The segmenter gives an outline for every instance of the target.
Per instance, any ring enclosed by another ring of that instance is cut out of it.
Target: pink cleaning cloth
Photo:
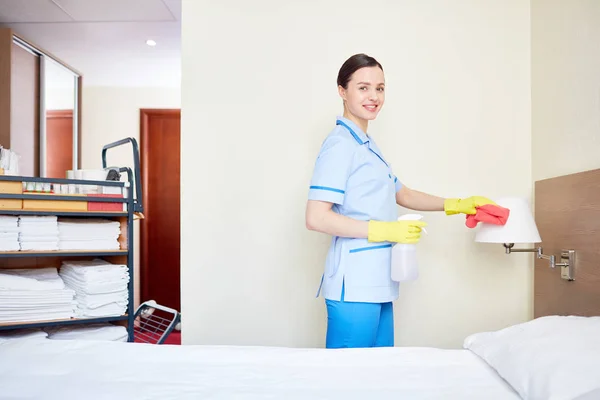
[[[480,207],[476,207],[476,214],[472,215],[467,215],[466,220],[466,226],[470,228],[476,227],[479,222],[492,224],[499,225],[505,225],[508,219],[510,213],[509,209],[496,205],[488,204]]]

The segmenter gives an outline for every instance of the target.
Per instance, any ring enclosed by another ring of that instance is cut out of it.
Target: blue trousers
[[[394,347],[393,303],[376,303],[344,302],[344,292],[342,288],[342,301],[326,300],[328,319],[327,324],[326,347],[332,348]]]

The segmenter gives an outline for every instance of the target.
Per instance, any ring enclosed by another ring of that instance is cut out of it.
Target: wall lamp
[[[510,214],[506,224],[503,226],[488,224],[481,224],[476,234],[475,241],[481,243],[496,243],[503,244],[506,254],[526,252],[536,253],[536,258],[548,260],[551,268],[559,267],[561,270],[561,278],[570,281],[574,281],[574,276],[576,263],[575,250],[571,249],[561,250],[560,259],[558,263],[555,255],[545,255],[541,246],[525,249],[513,248],[516,243],[541,243],[542,241],[536,224],[526,199],[510,197],[496,200],[497,204],[510,210]]]

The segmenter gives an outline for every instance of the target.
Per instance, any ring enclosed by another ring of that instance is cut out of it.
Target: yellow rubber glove
[[[446,215],[452,215],[461,213],[464,214],[476,214],[476,207],[485,205],[489,204],[496,205],[496,203],[489,199],[485,197],[479,196],[473,196],[468,198],[462,199],[454,198],[446,199],[444,203],[444,208]]]
[[[421,234],[421,228],[427,225],[425,222],[419,221],[414,221],[406,220],[389,222],[370,220],[368,227],[368,242],[391,242],[409,244],[415,244],[420,240]]]

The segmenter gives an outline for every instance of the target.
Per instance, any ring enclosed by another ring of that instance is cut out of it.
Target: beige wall
[[[378,121],[370,129],[400,178],[409,186],[444,196],[531,196],[530,20],[529,3],[521,0],[410,1],[406,2],[341,0],[322,2],[283,2],[272,0],[215,2],[183,0],[182,163],[182,288],[183,338],[184,344],[225,344],[323,346],[326,322],[323,300],[314,298],[323,268],[329,237],[305,230],[304,209],[312,170],[319,147],[342,109],[334,81],[341,63],[353,53],[366,52],[380,59],[387,73],[387,102]],[[401,299],[395,303],[397,345],[460,346],[465,336],[476,331],[495,329],[526,320],[531,316],[531,256],[506,256],[501,246],[474,244],[474,232],[465,227],[463,218],[428,213],[429,232],[420,245],[421,279],[401,287]]]
[[[112,87],[84,87],[83,93],[82,136],[82,165],[83,169],[102,168],[102,147],[106,144],[128,137],[134,137],[139,141],[139,134],[140,108],[180,108],[181,100],[180,90],[171,88],[134,88]],[[107,157],[108,166],[128,166],[133,168],[131,146],[109,150]],[[135,266],[134,271],[135,293],[135,305],[139,304],[139,222],[135,221],[134,230],[134,248]]]
[[[600,0],[532,0],[532,106],[533,172],[533,179],[537,180],[599,168],[600,164],[600,53],[599,49],[600,37]]]

